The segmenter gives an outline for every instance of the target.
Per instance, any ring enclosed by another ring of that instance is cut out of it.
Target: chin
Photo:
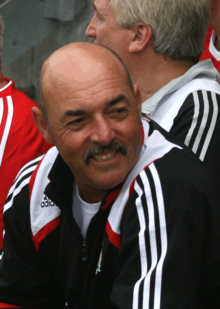
[[[127,172],[126,174],[120,175],[115,175],[111,177],[105,177],[96,182],[100,189],[103,190],[110,190],[124,182],[128,174]]]

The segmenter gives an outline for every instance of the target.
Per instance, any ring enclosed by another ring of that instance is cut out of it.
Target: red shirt
[[[200,61],[208,59],[211,59],[214,65],[220,74],[220,51],[217,50],[214,45],[215,35],[215,34],[214,30],[210,27],[208,27],[208,29],[205,41],[205,45],[204,50],[200,58]]]
[[[3,245],[3,239],[2,235],[4,227],[3,226],[3,207],[9,190],[17,174],[22,167],[31,160],[47,151],[52,146],[45,142],[42,136],[38,130],[31,116],[31,110],[33,106],[37,106],[37,104],[30,99],[26,95],[15,88],[14,81],[4,78],[9,82],[4,88],[0,89],[0,249]]]

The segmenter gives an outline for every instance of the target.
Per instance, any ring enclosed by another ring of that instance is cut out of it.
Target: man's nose
[[[94,21],[95,15],[90,22],[86,30],[85,34],[87,37],[91,37],[95,38],[96,37],[96,33],[94,23]]]
[[[98,121],[97,121],[91,133],[91,135],[90,137],[92,142],[101,144],[102,145],[109,145],[111,141],[113,141],[115,137],[115,133],[108,120],[102,119]]]

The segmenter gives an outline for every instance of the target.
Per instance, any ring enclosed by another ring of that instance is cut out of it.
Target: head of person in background
[[[139,86],[142,98],[142,111],[144,115],[154,120],[166,130],[174,135],[185,144],[207,165],[211,172],[220,181],[220,165],[218,164],[220,153],[218,133],[220,125],[220,118],[218,110],[220,99],[219,74],[210,59],[205,61],[198,62],[203,50],[210,12],[210,0],[190,0],[186,1],[178,0],[94,0],[94,15],[86,31],[86,36],[94,38],[94,42],[108,47],[117,52],[127,67],[133,82]],[[219,1],[212,0],[211,4],[213,10]]]
[[[208,23],[210,2],[209,0],[192,0],[188,1],[174,0],[165,1],[161,0],[94,0],[94,15],[86,31],[86,36],[94,38],[95,43],[107,46],[116,52],[123,60],[131,75],[133,82],[138,84],[140,88],[143,101],[150,97],[159,89],[173,79],[183,74],[198,61],[203,49],[203,46]]]
[[[108,190],[123,182],[129,172],[137,162],[140,153],[141,145],[141,99],[139,90],[137,86],[133,87],[127,71],[119,58],[107,49],[96,45],[76,43],[68,45],[54,53],[43,65],[40,87],[40,102],[41,110],[34,106],[33,115],[36,124],[47,142],[56,145],[63,159],[69,167],[76,180],[81,196],[88,202],[100,202]],[[100,57],[93,58],[96,51]],[[74,66],[74,70],[69,70],[70,66]],[[66,62],[62,60],[65,55]],[[97,68],[91,71],[91,67]]]

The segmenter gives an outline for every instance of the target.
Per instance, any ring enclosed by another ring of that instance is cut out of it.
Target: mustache
[[[116,150],[120,151],[122,155],[126,155],[127,153],[126,147],[120,143],[114,142],[113,142],[106,146],[104,146],[92,147],[88,149],[83,159],[83,160],[88,166],[89,162],[89,158],[93,155],[99,153],[104,153],[105,151],[112,150]]]

